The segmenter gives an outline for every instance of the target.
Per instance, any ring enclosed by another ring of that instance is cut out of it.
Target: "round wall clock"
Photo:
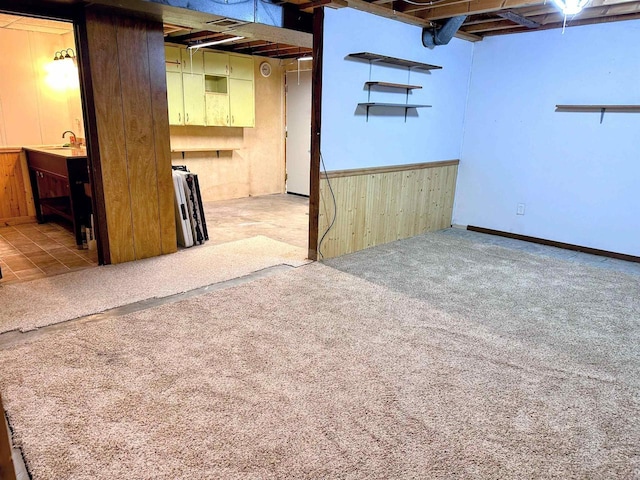
[[[272,68],[270,64],[269,63],[265,61],[260,64],[260,72],[262,76],[266,78],[270,76],[272,72]]]

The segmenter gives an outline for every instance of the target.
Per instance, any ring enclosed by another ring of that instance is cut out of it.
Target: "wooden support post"
[[[322,96],[323,50],[323,39],[324,7],[314,9],[313,18],[313,49],[312,94],[311,144],[310,177],[309,218],[309,234],[308,259],[317,260],[317,253],[319,233],[318,228],[320,200],[321,132],[321,104]]]
[[[9,431],[4,416],[4,408],[2,405],[2,400],[0,396],[0,410],[2,414],[2,418],[0,420],[0,480],[16,480],[16,476],[12,458],[12,452]]]

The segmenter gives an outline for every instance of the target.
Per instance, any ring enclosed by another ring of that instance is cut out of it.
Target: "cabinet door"
[[[184,100],[184,125],[205,125],[205,108],[204,75],[198,74],[182,73]]]
[[[204,52],[200,51],[194,52],[193,49],[181,49],[182,61],[182,73],[196,73],[200,74],[204,73]]]
[[[229,76],[229,54],[225,53],[213,52],[204,52],[204,73],[208,75],[216,75]]]
[[[182,62],[180,48],[178,47],[165,46],[165,54],[166,70],[173,72],[182,72],[181,66]]]
[[[253,80],[254,78],[254,64],[253,57],[232,55],[229,55],[230,71],[230,77],[238,79]]]
[[[169,118],[169,125],[184,125],[184,114],[183,91],[182,74],[174,71],[167,71],[166,75],[167,79],[167,94]]]
[[[230,109],[229,100],[229,95],[216,93],[205,93],[206,113],[206,126],[229,126],[230,122],[229,107]]]
[[[230,95],[229,93],[230,103],[231,126],[238,127],[252,127],[255,125],[254,102],[254,88],[252,80],[235,79],[231,77],[230,82]]]

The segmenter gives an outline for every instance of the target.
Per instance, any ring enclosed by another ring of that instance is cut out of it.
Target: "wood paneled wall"
[[[36,222],[34,203],[29,180],[25,155],[21,149],[6,149],[0,148],[0,226],[32,222]]]
[[[84,23],[80,28],[86,72],[92,80],[85,83],[85,91],[90,113],[90,155],[93,171],[94,188],[100,204],[103,200],[107,230],[108,256],[107,263],[119,263],[177,251],[174,213],[164,55],[163,24],[88,7],[85,13]]]
[[[417,235],[424,232],[450,227],[451,221],[458,164],[458,160],[409,165],[328,172],[329,181],[336,201],[336,219],[334,225],[319,246],[319,251],[325,259],[353,252],[377,245]],[[333,219],[333,201],[327,180],[323,173],[320,183],[319,237],[324,235]]]

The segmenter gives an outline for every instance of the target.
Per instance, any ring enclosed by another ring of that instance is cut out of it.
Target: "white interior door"
[[[287,130],[286,147],[286,163],[287,179],[286,188],[288,193],[293,193],[309,196],[310,184],[311,102],[311,71],[300,71],[298,80],[298,71],[286,73],[286,126]]]

